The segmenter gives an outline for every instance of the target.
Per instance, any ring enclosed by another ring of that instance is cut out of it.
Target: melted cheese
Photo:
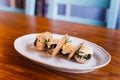
[[[70,53],[73,49],[73,47],[71,43],[65,43],[62,47],[62,52],[63,54]]]

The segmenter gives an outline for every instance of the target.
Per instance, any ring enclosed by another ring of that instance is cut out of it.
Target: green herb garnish
[[[80,50],[80,48],[78,48],[76,52],[79,56]]]
[[[51,39],[47,39],[43,38],[45,42],[43,43],[47,44],[50,40]]]
[[[69,38],[65,41],[65,43],[69,43],[72,42]]]

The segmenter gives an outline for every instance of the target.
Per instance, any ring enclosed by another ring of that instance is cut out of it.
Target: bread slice
[[[52,55],[53,56],[57,55],[62,46],[65,42],[67,39],[67,35],[68,37],[67,33],[58,43],[55,49],[53,50]]]
[[[74,55],[75,60],[78,62],[84,64],[82,63],[87,63],[91,58],[93,54],[93,48],[92,47],[83,45],[80,49],[79,52],[80,50],[79,56],[77,55],[79,54]],[[79,57],[80,55],[82,57]],[[81,54],[81,52],[82,52],[82,53]],[[88,56],[85,56],[86,55]]]
[[[44,33],[40,33],[40,34],[36,36],[35,44],[35,48],[38,50],[43,51],[41,50],[46,50],[46,42],[52,38],[52,33],[48,32],[42,32]]]

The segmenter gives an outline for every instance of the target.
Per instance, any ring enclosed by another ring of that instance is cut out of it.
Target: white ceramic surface
[[[37,37],[35,36],[39,34],[28,34],[29,35],[25,35],[20,37],[15,40],[14,45],[15,49],[22,55],[27,58],[33,61],[38,63],[39,64],[48,68],[49,68],[59,71],[71,73],[83,73],[90,72],[94,70],[105,66],[110,62],[111,58],[110,54],[105,50],[101,47],[93,43],[86,40],[70,36],[69,37],[71,41],[72,39],[72,43],[75,45],[79,44],[81,42],[85,42],[85,46],[86,45],[93,47],[94,52],[93,56],[89,62],[84,64],[76,63],[78,62],[69,61],[66,59],[59,56],[52,57],[49,53],[45,52],[37,51],[34,47],[33,42],[34,42],[36,38]],[[54,34],[53,33],[53,37],[59,39],[64,35]]]

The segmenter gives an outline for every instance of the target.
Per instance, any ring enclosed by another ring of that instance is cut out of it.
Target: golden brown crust
[[[58,55],[58,53],[62,46],[65,42],[67,39],[67,35],[68,37],[67,33],[59,42],[54,50],[53,49],[52,56],[55,56],[57,53]]]
[[[45,40],[48,40],[52,38],[52,34],[49,32],[43,32],[45,33],[41,33],[38,35],[37,35],[36,39],[37,37],[36,45],[37,46],[35,46],[37,50],[45,50],[46,48]]]

